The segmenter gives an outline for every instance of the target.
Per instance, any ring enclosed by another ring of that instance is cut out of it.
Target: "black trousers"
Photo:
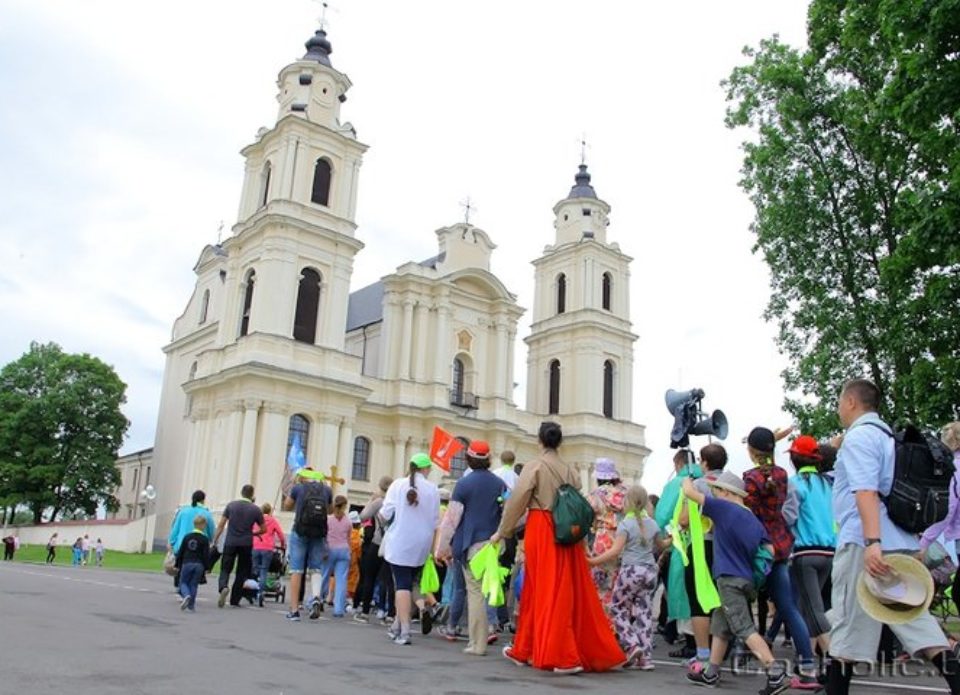
[[[54,562],[56,554],[56,550],[55,546],[48,546],[48,551],[46,559],[46,564],[50,564]]]
[[[375,587],[383,564],[383,558],[378,556],[380,545],[372,543],[363,546],[360,562],[360,573],[361,581],[355,605],[360,605],[363,615],[369,615]]]
[[[5,544],[4,553],[4,560],[12,560],[14,557],[15,547],[12,543],[10,544]]]
[[[244,593],[243,585],[246,580],[252,577],[252,546],[225,546],[221,560],[221,565],[218,589],[221,591],[228,586],[230,575],[236,564],[236,570],[230,596],[230,605],[239,605]]]

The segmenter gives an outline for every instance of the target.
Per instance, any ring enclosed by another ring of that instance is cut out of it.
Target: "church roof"
[[[383,316],[384,283],[379,281],[355,291],[349,294],[346,331],[348,332],[381,321]]]
[[[332,46],[327,37],[325,30],[321,28],[316,31],[314,36],[304,42],[308,52],[303,56],[302,60],[313,60],[332,68],[329,56],[332,52]]]
[[[575,176],[575,184],[571,189],[566,199],[587,198],[597,198],[596,192],[590,183],[592,176],[588,173],[586,164],[580,164],[578,173]]]

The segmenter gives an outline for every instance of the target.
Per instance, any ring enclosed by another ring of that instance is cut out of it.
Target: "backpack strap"
[[[895,438],[895,434],[890,430],[878,423],[874,422],[865,422],[857,426],[871,426],[883,432],[892,438]]]

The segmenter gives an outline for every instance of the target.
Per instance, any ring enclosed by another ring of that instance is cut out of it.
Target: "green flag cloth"
[[[505,604],[505,600],[503,589],[503,583],[510,570],[499,565],[499,546],[488,543],[469,560],[469,567],[475,579],[481,582],[481,591],[490,606],[494,608]]]
[[[679,518],[684,498],[682,494],[676,498],[670,527],[673,545],[669,562],[667,585],[667,598],[668,618],[675,620],[685,620],[691,617],[688,595],[687,596],[684,574],[684,568],[688,561],[686,553],[686,532],[682,530],[679,524]]]
[[[420,583],[420,594],[436,593],[440,588],[439,576],[436,567],[432,554],[428,556],[421,572]]]
[[[688,499],[688,510],[691,545],[693,552],[694,582],[698,601],[704,611],[709,612],[721,605],[720,598],[710,575],[710,571],[706,561],[704,540],[703,521],[698,504]]]

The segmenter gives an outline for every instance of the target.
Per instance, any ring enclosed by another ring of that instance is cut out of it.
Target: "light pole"
[[[146,553],[147,538],[147,512],[149,505],[149,503],[155,499],[157,494],[155,488],[152,484],[148,484],[140,493],[140,498],[144,499],[144,509],[143,522],[144,526],[143,531],[143,536],[141,546],[141,554]]]

